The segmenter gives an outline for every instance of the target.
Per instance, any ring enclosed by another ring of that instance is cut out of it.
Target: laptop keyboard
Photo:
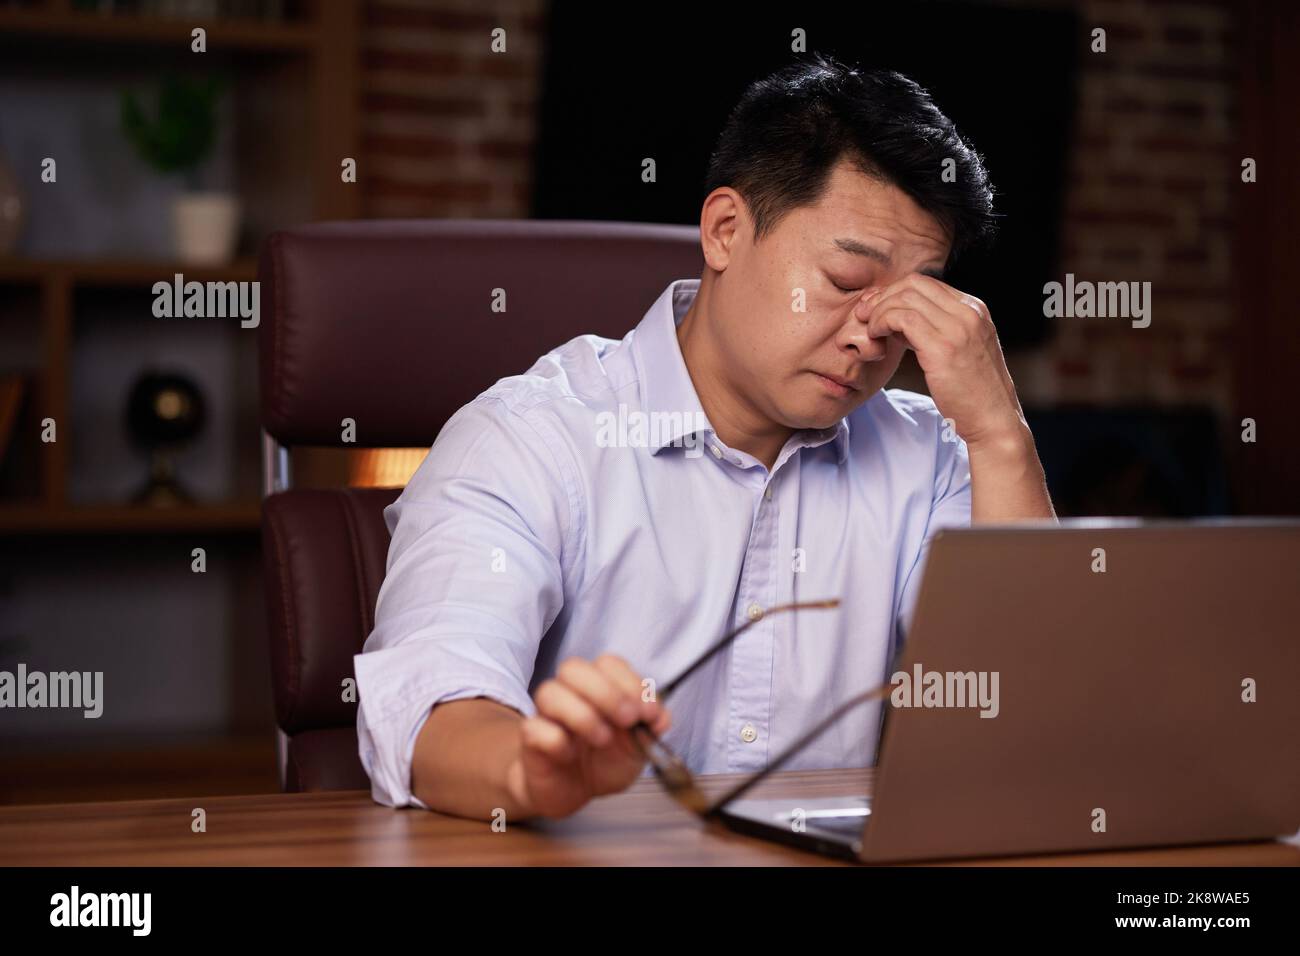
[[[831,832],[837,835],[854,838],[860,837],[867,817],[861,814],[822,816],[807,820],[808,827]]]
[[[807,828],[819,830],[843,837],[856,839],[861,836],[865,823],[869,816],[869,811],[864,807],[845,807],[841,813],[836,810],[820,810],[805,812],[804,821]],[[793,814],[787,813],[777,818],[788,824],[793,818]]]

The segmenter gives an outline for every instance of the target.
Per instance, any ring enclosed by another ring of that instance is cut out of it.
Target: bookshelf
[[[273,21],[248,17],[230,18],[167,16],[127,11],[102,13],[92,9],[77,9],[67,0],[51,0],[45,3],[0,7],[0,32],[25,36],[34,41],[49,40],[57,41],[84,40],[96,44],[189,44],[191,27],[198,25],[206,27],[210,47],[238,51],[309,52],[320,40],[320,34],[311,23],[293,20]]]
[[[82,9],[70,0],[38,0],[16,4],[0,1],[0,60],[20,65],[26,75],[72,61],[111,82],[118,76],[136,75],[142,57],[162,71],[190,62],[191,29],[203,25],[212,59],[230,79],[238,128],[235,178],[246,221],[238,258],[224,266],[202,267],[165,261],[117,258],[0,258],[0,332],[29,345],[23,414],[12,430],[4,454],[22,458],[5,464],[5,486],[0,488],[0,535],[67,532],[141,534],[199,529],[247,534],[257,531],[257,466],[257,425],[243,409],[238,439],[239,485],[229,500],[168,509],[136,507],[117,501],[74,502],[69,494],[70,447],[77,439],[78,422],[69,407],[73,360],[85,314],[111,297],[143,302],[153,284],[180,271],[188,281],[254,281],[257,249],[269,231],[304,221],[355,218],[361,210],[357,185],[341,183],[338,162],[358,151],[357,89],[359,10],[355,0],[305,0],[283,4],[284,18],[166,16],[143,11],[143,4],[116,4],[117,10]],[[255,334],[233,323],[229,332],[244,367],[254,363]],[[57,422],[57,441],[41,444],[35,431],[46,417]]]
[[[75,111],[83,98],[169,74],[219,72],[228,79],[231,185],[245,210],[237,255],[223,265],[202,267],[124,251],[98,255],[51,251],[0,256],[0,376],[21,375],[24,395],[0,468],[0,656],[40,666],[102,669],[116,691],[114,711],[93,726],[41,720],[0,725],[0,778],[42,777],[0,795],[0,802],[116,794],[127,775],[134,795],[151,796],[222,786],[271,791],[276,785],[261,576],[256,332],[234,320],[154,317],[152,286],[181,272],[187,281],[254,281],[258,248],[271,231],[304,222],[356,218],[361,211],[360,186],[340,182],[340,161],[359,154],[359,0],[283,0],[281,18],[162,15],[146,0],[115,3],[108,13],[71,0],[0,0],[0,83],[10,99],[32,98],[27,138],[45,138],[41,114],[56,94]],[[198,504],[148,508],[106,489],[144,478],[145,463],[128,458],[124,433],[125,380],[152,349],[162,356],[189,355],[221,388],[204,388],[210,423],[224,428],[204,466],[223,471],[220,494],[195,494]],[[16,175],[29,200],[39,186],[30,149]],[[188,49],[193,26],[206,28],[208,51],[201,60]],[[206,574],[193,574],[190,551],[197,546],[208,552]],[[40,441],[40,421],[57,422],[57,441]],[[148,734],[161,726],[172,736],[164,750]],[[64,142],[58,165],[82,162]],[[100,454],[109,440],[118,443],[115,457]]]

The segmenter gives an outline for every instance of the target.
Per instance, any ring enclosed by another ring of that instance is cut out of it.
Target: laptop
[[[889,676],[901,675],[882,708],[885,714],[871,792],[816,799],[738,799],[721,810],[721,821],[734,830],[836,856],[881,862],[1020,855],[1274,839],[1300,830],[1300,521],[1260,519],[1169,522],[1081,519],[1049,525],[984,526],[939,532],[932,541],[909,635]]]

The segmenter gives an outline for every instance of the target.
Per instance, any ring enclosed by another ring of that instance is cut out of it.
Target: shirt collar
[[[701,430],[714,434],[702,407],[680,350],[676,330],[698,293],[700,278],[671,281],[634,330],[633,345],[644,411],[661,413],[665,427],[651,429],[651,453],[656,454],[665,447],[681,443],[682,438]],[[835,425],[823,430],[805,430],[793,436],[805,447],[815,447],[832,441],[836,443],[837,459],[842,464],[848,453],[849,426],[847,418],[842,417]]]

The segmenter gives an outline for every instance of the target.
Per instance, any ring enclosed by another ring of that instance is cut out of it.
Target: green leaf
[[[191,79],[166,77],[158,87],[152,110],[147,110],[134,93],[125,91],[121,95],[121,124],[123,132],[144,161],[161,173],[192,171],[211,155],[217,138],[217,106],[223,83],[215,78]]]

